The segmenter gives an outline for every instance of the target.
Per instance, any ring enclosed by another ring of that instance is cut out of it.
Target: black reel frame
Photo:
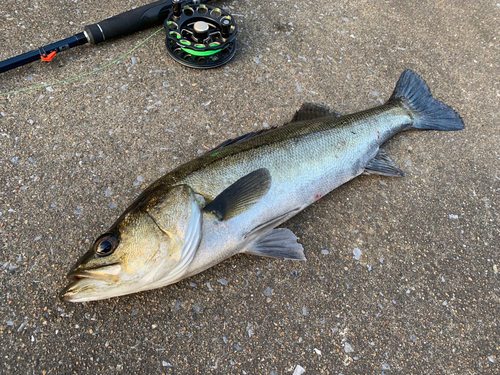
[[[237,26],[232,16],[219,8],[210,5],[193,3],[189,4],[174,0],[172,2],[173,10],[164,22],[167,36],[165,42],[168,52],[173,59],[183,65],[197,69],[203,69],[219,67],[233,58],[236,52],[236,42]]]

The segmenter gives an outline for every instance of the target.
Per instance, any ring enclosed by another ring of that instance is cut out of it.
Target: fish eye
[[[118,239],[116,235],[112,234],[105,234],[97,240],[94,246],[95,251],[96,255],[101,257],[106,256],[107,256],[113,253],[116,248],[118,244]]]

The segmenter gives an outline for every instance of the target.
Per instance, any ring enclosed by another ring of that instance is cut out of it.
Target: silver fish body
[[[415,129],[458,130],[463,128],[463,121],[451,108],[432,98],[428,87],[418,75],[410,71],[404,71],[391,98],[384,105],[357,113],[338,117],[326,112],[324,107],[307,104],[302,107],[291,122],[281,127],[227,142],[199,158],[180,166],[148,187],[103,236],[99,237],[86,255],[77,263],[68,276],[73,281],[62,293],[62,300],[73,302],[102,299],[165,286],[196,274],[238,253],[244,253],[288,259],[305,259],[302,248],[290,230],[276,227],[337,187],[363,173],[396,176],[405,175],[379,146],[402,130]]]
[[[229,160],[221,160],[206,168],[197,171],[179,182],[192,187],[194,191],[199,191],[213,199],[219,195],[228,185],[252,172],[263,168],[267,169],[272,177],[271,186],[265,197],[254,204],[251,208],[228,220],[214,220],[209,213],[204,213],[201,244],[185,276],[191,276],[204,270],[239,252],[245,252],[249,235],[257,228],[268,223],[274,228],[339,186],[363,173],[367,164],[377,153],[381,144],[396,132],[401,130],[401,120],[404,115],[395,116],[384,114],[388,121],[377,120],[378,114],[368,116],[352,115],[341,118],[333,117],[308,120],[285,126],[310,127],[322,127],[326,129],[311,133],[250,149]],[[277,128],[277,133],[284,128]],[[406,115],[405,122],[410,119]],[[213,249],[218,249],[215,255]]]

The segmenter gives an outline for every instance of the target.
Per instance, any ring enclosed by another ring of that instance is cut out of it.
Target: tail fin
[[[464,124],[461,118],[452,108],[433,98],[429,88],[423,79],[417,74],[410,70],[405,70],[402,74],[397,83],[394,92],[388,101],[399,99],[412,111],[414,117],[414,121],[411,128],[415,129],[430,130],[442,130],[447,131],[460,130],[464,128]]]

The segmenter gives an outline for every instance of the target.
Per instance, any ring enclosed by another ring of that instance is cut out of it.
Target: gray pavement
[[[492,374],[500,372],[500,274],[499,207],[500,177],[499,84],[500,5],[493,1],[273,1],[216,1],[234,15],[240,29],[238,51],[233,61],[220,69],[199,71],[184,68],[167,57],[161,33],[118,63],[100,72],[64,84],[0,97],[0,374],[98,374],[131,373],[162,374],[300,374],[300,365],[307,374]],[[281,261],[238,255],[203,273],[169,287],[99,302],[65,304],[57,296],[66,283],[65,275],[76,260],[146,186],[173,168],[229,138],[286,122],[304,101],[324,104],[343,113],[359,111],[387,101],[401,72],[409,67],[426,79],[434,95],[460,112],[467,129],[455,133],[410,131],[396,136],[384,148],[408,175],[401,179],[364,175],[332,192],[284,225],[296,233],[305,249],[308,262]],[[148,1],[61,1],[27,2],[3,0],[0,10],[0,60],[83,31],[83,27]],[[83,46],[60,54],[50,63],[38,62],[0,76],[0,93],[70,78],[107,64],[144,40],[155,28],[97,46]]]

